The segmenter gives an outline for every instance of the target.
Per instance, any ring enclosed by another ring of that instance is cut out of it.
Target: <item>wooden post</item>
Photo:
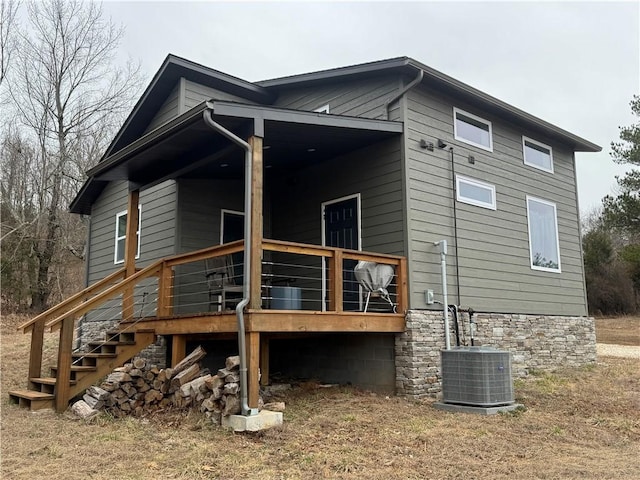
[[[60,332],[55,392],[55,408],[57,412],[61,413],[65,411],[68,406],[70,391],[72,347],[75,321],[73,317],[69,316],[62,321]]]
[[[247,332],[245,338],[246,338],[247,352],[247,367],[248,389],[248,404],[250,408],[258,408],[259,388],[259,370],[260,348],[260,332]]]
[[[330,311],[343,312],[343,259],[342,250],[334,249],[334,256],[329,261],[329,307]]]
[[[138,242],[137,235],[139,219],[139,190],[133,190],[129,192],[128,202],[126,230],[124,263],[125,271],[125,278],[129,277],[136,272],[135,259]],[[123,292],[122,307],[122,319],[129,319],[133,317],[134,311],[134,285]]]
[[[269,384],[269,339],[263,334],[260,341],[260,385],[265,386]]]
[[[164,317],[172,315],[173,311],[173,289],[174,273],[172,267],[168,267],[164,261],[158,278],[158,289],[157,310],[156,315],[159,317]]]
[[[250,274],[250,280],[251,284],[249,309],[261,309],[261,285],[262,263],[263,219],[263,141],[261,137],[253,136],[249,140],[249,144],[251,145],[253,158],[252,163],[252,184],[244,188],[251,188],[251,238],[244,240],[250,242],[251,256],[252,262]]]
[[[407,263],[406,258],[402,258],[396,268],[397,284],[396,288],[397,298],[397,309],[398,313],[406,314],[409,303],[408,298]]]
[[[174,367],[182,360],[186,357],[186,336],[174,334],[172,337],[172,351],[171,366]]]
[[[41,377],[42,359],[43,341],[45,322],[45,317],[33,324],[31,335],[31,345],[29,365],[29,379]]]

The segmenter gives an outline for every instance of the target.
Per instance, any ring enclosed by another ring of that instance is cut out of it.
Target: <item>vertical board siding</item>
[[[215,99],[215,100],[232,101],[248,104],[254,104],[256,103],[245,98],[241,97],[219,90],[187,80],[185,80],[184,99],[184,103],[186,110],[190,109],[204,101]]]
[[[398,93],[401,86],[399,79],[395,76],[381,76],[363,80],[344,81],[325,85],[294,88],[281,92],[273,106],[301,110],[312,111],[328,104],[330,108],[329,114],[353,116],[378,119],[386,119],[385,103]]]
[[[152,119],[144,133],[148,133],[163,124],[171,120],[180,114],[180,82],[178,81],[169,95],[162,105],[161,105],[153,119]]]
[[[433,242],[445,239],[449,242],[447,264],[449,302],[472,307],[479,311],[565,315],[585,315],[586,311],[575,183],[573,153],[571,148],[534,132],[522,128],[441,93],[422,86],[409,92],[407,96],[405,152],[408,193],[411,288],[411,308],[425,308],[424,290],[434,289],[437,297],[441,295],[440,256]],[[526,194],[556,203],[561,262],[561,274],[531,270],[530,265]],[[457,202],[458,250],[461,299],[457,299],[453,205],[454,191],[449,147],[454,147],[455,173],[494,185],[496,189],[497,211]],[[493,134],[493,153],[454,140],[453,113],[454,106],[492,122]],[[552,146],[554,163],[553,175],[523,164],[522,135]],[[448,145],[445,149],[429,152],[418,147],[422,138],[435,143],[440,138]],[[468,162],[471,154],[476,163]]]
[[[140,258],[136,260],[137,267],[143,267],[158,259],[175,254],[175,239],[176,229],[175,212],[176,190],[174,181],[168,181],[140,192],[141,218]],[[92,225],[88,260],[88,283],[93,284],[120,268],[122,264],[114,264],[116,214],[127,209],[128,189],[128,182],[110,182],[92,208],[91,221]],[[151,279],[144,285],[136,289],[136,314],[140,313],[143,291],[148,293],[144,308],[145,313],[151,312],[155,307],[155,287],[150,285],[158,283],[155,279]],[[120,301],[114,301],[87,315],[88,321],[97,321],[120,317]]]

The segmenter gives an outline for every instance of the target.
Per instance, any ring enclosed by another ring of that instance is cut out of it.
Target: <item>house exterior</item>
[[[213,361],[236,350],[237,328],[233,316],[211,310],[211,291],[207,294],[201,256],[189,253],[221,244],[232,257],[234,274],[253,278],[246,334],[250,345],[249,382],[256,383],[260,367],[263,383],[269,381],[269,372],[341,382],[418,397],[439,391],[439,353],[445,338],[442,306],[426,302],[430,290],[437,301],[443,301],[442,259],[437,241],[447,240],[446,283],[449,304],[474,310],[475,343],[511,350],[516,373],[566,364],[581,364],[595,361],[594,320],[588,317],[579,227],[574,152],[600,152],[598,146],[406,57],[250,83],[170,54],[71,205],[71,212],[90,216],[86,285],[94,284],[124,266],[124,279],[162,259],[192,255],[192,265],[170,259],[171,274],[160,273],[155,297],[149,293],[150,277],[130,289],[134,300],[114,298],[90,311],[82,309],[79,340],[83,345],[121,318],[119,307],[161,336],[154,351],[159,360],[177,361],[192,344],[208,342]],[[353,278],[353,267],[359,259],[391,264],[396,272],[389,290],[399,312],[363,312],[363,293]],[[461,343],[469,344],[470,316],[460,311],[457,337]],[[244,238],[255,261],[245,273],[240,245]]]

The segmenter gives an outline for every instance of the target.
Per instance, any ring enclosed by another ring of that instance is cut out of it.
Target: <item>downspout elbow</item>
[[[390,109],[391,105],[397,101],[410,90],[421,82],[424,76],[424,70],[420,69],[415,79],[413,80],[396,95],[386,102],[384,108],[385,115],[387,120],[389,119],[390,115]]]

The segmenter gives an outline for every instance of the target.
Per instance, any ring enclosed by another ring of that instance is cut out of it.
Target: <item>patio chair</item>
[[[243,285],[236,284],[234,272],[233,260],[231,254],[222,256],[205,259],[205,272],[209,297],[209,311],[215,305],[218,311],[226,310],[228,301],[237,304],[242,295],[243,289]]]
[[[365,306],[363,311],[366,312],[369,306],[369,302],[372,297],[381,299],[389,303],[394,313],[396,313],[396,306],[391,299],[387,288],[390,284],[395,274],[394,268],[391,265],[379,264],[375,262],[359,261],[353,270],[357,281],[362,286],[366,296]]]

